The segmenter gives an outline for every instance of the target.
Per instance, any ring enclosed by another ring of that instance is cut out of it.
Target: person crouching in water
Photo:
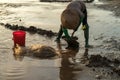
[[[85,42],[85,46],[86,48],[89,47],[89,42],[88,44],[89,40],[89,26],[87,22],[87,10],[85,4],[81,1],[73,1],[69,4],[68,5],[64,11],[62,12],[61,17],[61,23],[58,35],[56,39],[57,42],[60,42],[60,38],[61,38],[63,33],[64,33],[66,38],[67,38],[67,41],[70,41],[72,38],[74,34],[77,30],[81,24],[82,22],[82,28],[84,32]],[[68,34],[68,30],[66,29],[72,29],[73,31],[72,35],[71,36]]]

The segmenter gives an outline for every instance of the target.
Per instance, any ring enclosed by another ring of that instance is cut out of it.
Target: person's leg
[[[84,31],[85,43],[85,47],[89,47],[89,27],[87,23],[86,25],[86,29]]]
[[[89,47],[89,26],[87,22],[87,12],[86,8],[84,12],[83,12],[85,16],[83,20],[83,24],[82,24],[84,28],[83,27],[84,32],[85,42],[85,47]]]
[[[63,33],[64,33],[66,38],[68,39],[66,40],[70,40],[71,37],[70,36],[67,29],[66,28],[62,28]]]
[[[60,24],[60,27],[57,38],[56,39],[57,42],[60,42],[60,39],[63,33],[62,26]]]

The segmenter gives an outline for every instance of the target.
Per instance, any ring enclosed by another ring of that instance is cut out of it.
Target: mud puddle
[[[72,50],[66,49],[67,45],[66,41],[62,39],[61,40],[61,44],[59,45],[54,42],[55,38],[55,37],[51,38],[37,34],[38,33],[32,34],[27,31],[25,32],[27,33],[26,38],[26,46],[29,46],[33,44],[41,44],[50,46],[58,50],[60,50],[63,55],[61,58],[53,59],[38,59],[24,56],[24,57],[17,58],[13,56],[13,52],[12,49],[13,45],[12,34],[14,30],[9,29],[2,25],[0,27],[1,31],[0,32],[1,36],[0,41],[0,66],[0,80],[38,80],[42,79],[47,80],[58,80],[56,79],[63,80],[94,80],[98,79],[105,80],[118,80],[120,79],[119,72],[119,66],[120,54],[119,56],[120,47],[119,43],[120,39],[119,37],[120,31],[119,33],[120,27],[119,29],[120,23],[119,25],[120,19],[115,17],[114,17],[112,12],[101,10],[94,6],[94,4],[91,3],[87,4],[88,10],[88,20],[90,27],[90,43],[91,47],[87,51],[84,47],[84,39],[83,32],[79,27],[79,29],[75,34],[78,38],[79,45],[79,49],[77,50]],[[37,1],[33,1],[35,2],[28,2],[16,4],[16,3],[6,3],[0,4],[0,11],[4,13],[0,13],[1,18],[0,16],[1,23],[7,24],[8,23],[13,26],[13,24],[16,25],[22,26],[28,29],[31,28],[28,26],[34,26],[34,30],[36,31],[36,29],[40,29],[48,31],[50,30],[56,33],[57,33],[59,29],[60,19],[59,21],[60,15],[60,14],[65,7],[68,3],[41,3]],[[85,66],[92,63],[91,67]],[[95,63],[95,61],[99,61],[99,64]],[[9,6],[5,6],[7,5],[9,4]],[[111,69],[111,65],[113,65],[112,67]],[[117,60],[117,62],[114,61]],[[97,66],[94,65],[99,65]]]

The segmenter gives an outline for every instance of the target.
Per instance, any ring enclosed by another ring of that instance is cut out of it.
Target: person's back
[[[86,7],[84,3],[81,1],[74,1],[70,3],[62,13],[61,16],[61,21],[63,26],[69,29],[76,29],[76,26],[77,28],[80,24],[79,23],[81,19],[79,18],[83,18],[85,16],[84,11],[86,11]]]
[[[87,21],[87,10],[85,5],[84,2],[80,1],[73,1],[69,4],[68,5],[64,11],[62,12],[61,17],[61,24],[57,39],[55,40],[59,42],[62,35],[64,33],[68,41],[70,41],[71,38],[68,33],[67,29],[72,29],[73,31],[72,35],[71,35],[72,37],[79,27],[82,22],[83,27],[82,28],[84,31],[85,43],[86,41],[85,46],[87,47],[88,46],[89,32],[89,27]]]

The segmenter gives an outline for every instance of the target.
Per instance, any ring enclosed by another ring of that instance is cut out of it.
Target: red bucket
[[[17,31],[13,32],[13,35],[14,45],[15,47],[17,43],[18,44],[21,46],[25,46],[25,40],[26,32],[22,31],[18,30],[20,31]]]

